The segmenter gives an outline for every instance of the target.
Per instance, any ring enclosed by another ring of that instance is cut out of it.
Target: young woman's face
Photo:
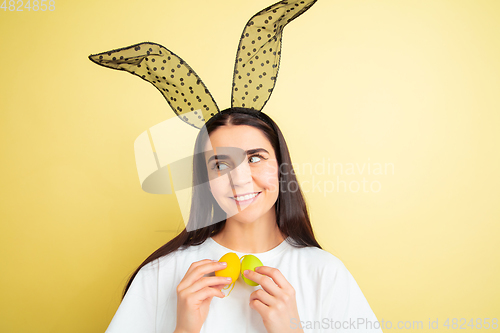
[[[205,147],[205,156],[211,192],[222,209],[227,213],[227,217],[245,223],[252,222],[268,214],[273,214],[274,205],[278,197],[279,191],[278,165],[274,151],[270,143],[263,133],[255,127],[244,125],[231,125],[220,127],[210,134],[210,138]]]

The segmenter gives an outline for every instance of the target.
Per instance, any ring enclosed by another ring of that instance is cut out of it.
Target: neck
[[[266,252],[274,248],[283,242],[284,238],[279,229],[276,222],[275,212],[273,207],[268,214],[252,222],[246,222],[238,221],[235,216],[227,219],[223,230],[212,238],[221,245],[234,251],[246,253],[259,253]]]

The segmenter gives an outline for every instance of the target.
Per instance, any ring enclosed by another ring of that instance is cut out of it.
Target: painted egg
[[[236,282],[239,276],[240,270],[240,260],[238,256],[234,253],[231,252],[224,255],[220,258],[219,262],[225,262],[227,263],[227,267],[223,269],[215,271],[215,275],[217,276],[224,277],[231,277],[232,279],[232,283]]]
[[[255,271],[255,267],[263,266],[262,262],[255,256],[253,255],[246,255],[242,257],[241,268],[241,275],[243,279],[248,285],[253,286],[258,286],[259,284],[251,280],[244,277],[244,271],[246,270],[250,270]]]

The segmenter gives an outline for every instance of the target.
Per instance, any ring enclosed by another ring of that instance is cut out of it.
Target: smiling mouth
[[[245,203],[250,202],[260,194],[262,192],[255,192],[253,193],[240,196],[232,197],[230,197],[234,200],[239,203]]]

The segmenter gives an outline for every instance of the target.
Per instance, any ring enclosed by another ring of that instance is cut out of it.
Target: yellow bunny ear
[[[284,0],[274,4],[254,15],[247,23],[241,36],[237,52],[233,78],[232,107],[242,107],[254,109],[259,112],[264,106],[269,98],[275,86],[280,60],[283,29],[290,22],[309,9],[317,0]]]
[[[90,60],[99,65],[118,70],[123,70],[140,77],[154,85],[163,95],[177,116],[185,122],[196,128],[202,128],[207,120],[219,112],[218,108],[212,96],[200,78],[185,61],[169,50],[158,44],[147,42],[88,56]]]

